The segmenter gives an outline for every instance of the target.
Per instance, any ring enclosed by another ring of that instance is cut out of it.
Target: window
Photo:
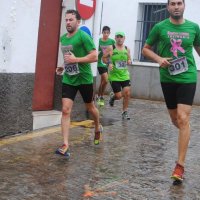
[[[135,61],[148,61],[141,53],[141,51],[143,47],[149,32],[155,24],[169,17],[169,14],[166,8],[166,5],[168,4],[148,4],[144,3],[146,4],[139,4],[139,14],[137,24],[136,32],[135,49],[133,59]],[[157,50],[155,49],[154,49],[155,51]]]

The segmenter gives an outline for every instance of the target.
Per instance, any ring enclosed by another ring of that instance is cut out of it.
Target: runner
[[[98,95],[96,99],[97,103],[99,106],[103,106],[105,105],[104,98],[104,93],[107,85],[108,79],[108,69],[106,64],[102,62],[102,57],[108,47],[112,47],[115,43],[115,41],[114,40],[109,38],[110,32],[110,27],[106,26],[104,26],[102,30],[102,33],[103,37],[99,39],[99,47],[98,64],[98,71],[101,77],[100,83],[98,91]]]
[[[62,74],[64,69],[64,72],[62,82],[62,113],[61,124],[64,141],[63,145],[56,150],[56,153],[70,157],[69,148],[69,144],[68,139],[69,135],[70,119],[71,112],[73,105],[74,100],[77,93],[79,91],[82,97],[85,104],[87,110],[92,114],[94,121],[95,126],[95,130],[94,145],[99,144],[100,136],[102,131],[102,127],[99,122],[99,114],[98,110],[95,106],[93,100],[93,77],[91,69],[90,63],[97,61],[97,52],[95,46],[91,37],[86,33],[78,28],[80,23],[81,18],[79,14],[76,10],[67,10],[65,18],[66,24],[67,33],[60,37],[61,46],[64,58],[64,65],[56,69],[57,74]]]
[[[108,80],[109,80],[114,93],[111,93],[109,102],[110,106],[114,106],[114,101],[123,98],[122,119],[130,120],[130,118],[127,111],[130,97],[130,84],[131,86],[129,72],[127,66],[127,64],[131,64],[130,49],[125,46],[124,43],[125,39],[125,35],[124,32],[116,32],[115,37],[116,45],[111,48],[108,48],[107,53],[103,56],[103,60],[108,64],[109,68],[109,73]]]
[[[181,183],[183,180],[185,160],[187,150],[190,137],[190,116],[196,88],[197,74],[196,66],[192,52],[193,45],[199,56],[200,54],[200,30],[197,24],[183,18],[184,8],[185,10],[185,4],[184,0],[168,0],[167,8],[171,17],[155,25],[151,31],[147,39],[143,49],[143,55],[158,63],[160,67],[160,80],[167,108],[172,122],[179,130],[178,145],[178,158],[171,177],[172,179]],[[158,53],[153,52],[152,47],[156,43],[158,48]]]

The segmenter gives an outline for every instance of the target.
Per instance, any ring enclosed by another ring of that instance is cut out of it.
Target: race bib
[[[69,64],[65,64],[64,69],[65,69],[65,73],[67,73],[69,75],[76,75],[80,73],[78,65],[78,63],[71,63]]]
[[[168,70],[170,74],[171,75],[175,75],[180,74],[188,70],[188,64],[186,58],[187,57],[180,57],[182,58],[175,59],[170,62],[171,63],[169,67],[168,66]]]
[[[127,62],[125,61],[119,61],[114,63],[116,64],[115,65],[117,69],[125,69],[127,66]]]

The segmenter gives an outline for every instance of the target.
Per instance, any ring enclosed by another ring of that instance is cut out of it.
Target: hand
[[[63,66],[59,66],[61,67],[57,67],[56,70],[56,74],[58,75],[62,75],[64,68]]]
[[[113,64],[111,62],[108,66],[109,71],[112,71],[113,69]]]
[[[160,57],[160,59],[158,61],[159,66],[162,67],[167,67],[171,64],[170,63],[169,61],[173,59],[171,58],[164,58]]]
[[[129,65],[133,64],[132,63],[130,59],[127,61],[128,66]]]
[[[64,55],[64,59],[65,63],[76,63],[77,61],[77,59],[71,51],[70,54],[66,54]]]

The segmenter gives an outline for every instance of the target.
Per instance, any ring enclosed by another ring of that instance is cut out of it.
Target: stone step
[[[40,128],[44,128],[57,125],[61,124],[61,117],[62,113],[60,111],[54,110],[51,110],[47,111],[35,111],[32,113],[33,117],[33,130],[40,129]]]

